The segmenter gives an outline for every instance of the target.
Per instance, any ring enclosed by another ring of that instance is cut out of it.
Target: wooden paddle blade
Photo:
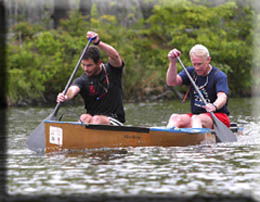
[[[27,144],[28,149],[29,149],[36,152],[44,152],[45,150],[45,128],[44,124],[45,120],[54,120],[55,118],[55,117],[52,112],[50,115],[43,120],[42,121],[34,130],[30,135],[28,139],[26,144]]]
[[[214,115],[213,117],[214,125],[214,130],[216,134],[216,138],[217,142],[236,142],[237,140],[237,138],[235,134],[222,122]]]

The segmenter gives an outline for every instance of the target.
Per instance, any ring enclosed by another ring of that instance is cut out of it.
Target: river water
[[[44,108],[11,108],[6,111],[7,123],[6,127],[7,133],[6,184],[6,191],[10,196],[23,195],[68,195],[79,194],[102,195],[140,195],[138,196],[153,194],[164,196],[201,196],[205,195],[212,196],[249,196],[258,199],[260,195],[259,181],[260,177],[259,161],[260,128],[259,124],[260,116],[256,106],[260,99],[246,99],[231,99],[229,103],[231,114],[231,121],[244,128],[244,134],[238,137],[238,142],[232,143],[224,143],[209,145],[202,145],[182,147],[140,147],[136,148],[100,149],[75,152],[57,153],[49,155],[35,153],[26,148],[26,141],[31,131],[45,118],[53,111],[54,107]],[[131,103],[125,104],[127,125],[142,126],[165,126],[171,113],[182,113],[189,110],[189,103],[182,104],[178,101],[147,103]],[[75,112],[79,115],[82,108],[66,105],[60,108],[59,113],[71,114]]]

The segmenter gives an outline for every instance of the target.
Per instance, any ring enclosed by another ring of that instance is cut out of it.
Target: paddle
[[[47,120],[55,120],[57,113],[61,105],[61,103],[57,103],[55,108],[54,111],[39,124],[30,135],[27,141],[27,147],[31,150],[37,152],[43,152],[45,148],[45,133],[44,122]],[[67,91],[72,82],[73,79],[80,65],[82,59],[91,42],[91,41],[95,39],[95,36],[94,38],[90,38],[81,55],[77,64],[74,69],[69,79],[63,92],[64,92],[65,95]]]
[[[213,119],[214,125],[214,130],[216,134],[216,138],[217,142],[232,142],[237,141],[237,138],[229,128],[222,122],[217,118],[213,112],[210,112],[211,115]],[[201,93],[190,75],[188,71],[183,64],[180,58],[178,56],[177,59],[185,71],[192,84],[197,92],[204,103],[206,106],[207,102]]]

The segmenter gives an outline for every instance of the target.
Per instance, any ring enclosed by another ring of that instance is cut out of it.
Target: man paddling
[[[80,116],[80,121],[91,124],[120,125],[125,122],[125,115],[122,98],[122,76],[124,64],[118,52],[111,46],[100,40],[99,36],[96,32],[89,31],[87,34],[87,39],[94,38],[93,42],[95,46],[91,46],[85,53],[81,62],[81,66],[84,72],[81,76],[75,79],[65,95],[63,93],[59,93],[57,97],[57,102],[62,102],[67,101],[73,98],[78,94],[80,94],[84,100],[86,112]],[[108,57],[108,62],[104,64],[102,62],[99,49],[101,49]]]
[[[190,59],[192,63],[192,67],[187,67],[187,69],[190,74],[195,82],[196,86],[198,86],[199,90],[204,97],[207,102],[207,106],[203,101],[191,83],[185,71],[184,70],[177,74],[176,60],[182,53],[177,49],[173,49],[169,52],[168,57],[170,62],[166,77],[166,81],[169,86],[177,86],[185,84],[190,86],[190,91],[189,91],[191,102],[191,113],[181,114],[172,114],[169,120],[167,127],[172,128],[172,127],[185,128],[213,128],[214,124],[213,119],[210,112],[214,112],[217,118],[221,121],[228,127],[230,127],[229,112],[227,107],[228,103],[228,96],[229,90],[227,77],[225,73],[210,64],[211,58],[208,50],[204,45],[198,44],[191,48],[190,53]]]

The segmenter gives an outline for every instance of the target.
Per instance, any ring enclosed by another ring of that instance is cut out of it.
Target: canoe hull
[[[98,148],[133,147],[156,146],[170,147],[168,146],[182,146],[195,145],[205,143],[215,143],[216,139],[215,136],[210,129],[178,129],[178,130],[156,127],[148,128],[142,127],[120,126],[94,125],[89,125],[71,122],[46,121],[45,124],[46,146],[46,153],[67,150],[78,150],[94,148]]]

